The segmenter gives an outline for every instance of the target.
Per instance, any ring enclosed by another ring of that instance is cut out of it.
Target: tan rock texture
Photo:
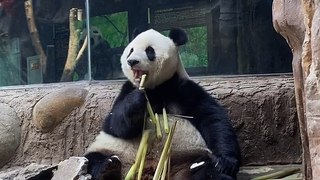
[[[0,153],[0,168],[6,164],[9,160],[15,156],[15,153],[17,148],[20,144],[20,136],[21,131],[20,126],[20,120],[17,115],[15,111],[9,105],[2,103],[0,103]]]
[[[311,60],[311,66],[308,72],[310,72],[306,78],[305,83],[305,88],[306,114],[308,131],[310,152],[311,160],[312,171],[312,175],[313,179],[319,179],[320,175],[320,114],[320,58],[319,60],[320,54],[320,36],[319,32],[320,24],[319,26],[320,12],[319,1],[313,1],[316,5],[311,9],[313,14],[313,18],[311,21],[311,29],[310,40],[311,48],[309,51],[309,57]]]
[[[299,127],[301,134],[303,166],[303,171],[307,179],[311,179],[311,164],[309,148],[309,142],[307,132],[307,125],[305,116],[304,79],[304,74],[302,66],[304,57],[304,66],[308,68],[308,58],[310,54],[306,49],[310,49],[310,44],[308,40],[310,38],[306,30],[304,23],[309,24],[309,16],[304,16],[305,11],[302,7],[300,0],[273,0],[273,25],[276,31],[284,37],[291,48],[293,55],[292,65],[294,77],[296,105],[299,122]]]
[[[45,132],[49,132],[53,130],[74,108],[79,107],[83,104],[88,93],[87,90],[83,89],[80,87],[74,88],[76,87],[65,87],[67,88],[58,89],[45,96],[38,102],[36,104],[33,110],[33,123],[40,131]]]
[[[293,58],[293,64],[295,80],[297,103],[300,126],[304,126],[304,128],[300,128],[301,131],[302,143],[304,151],[303,155],[305,163],[304,171],[305,179],[319,179],[320,175],[320,143],[319,139],[320,135],[320,61],[320,36],[319,32],[320,6],[320,1],[316,0],[292,0],[288,1],[284,0],[275,0],[274,5],[273,14],[275,18],[274,21],[275,29],[283,35],[291,46],[294,57]],[[279,25],[279,21],[286,22]],[[280,18],[279,14],[285,15]]]
[[[16,154],[11,160],[3,169],[10,167],[17,166],[27,165],[33,162],[41,164],[56,164],[63,160],[73,156],[80,156],[84,154],[85,150],[99,132],[104,118],[109,112],[115,98],[119,91],[123,81],[94,81],[90,82],[65,83],[11,87],[0,89],[0,102],[5,103],[12,107],[16,112],[21,121],[21,143]],[[233,125],[237,132],[242,152],[243,164],[261,165],[271,163],[301,163],[301,149],[299,131],[295,103],[292,77],[288,76],[270,76],[258,77],[260,76],[248,77],[231,77],[223,78],[205,77],[193,78],[213,96],[219,99],[223,105],[227,107],[232,120]],[[37,102],[47,95],[60,89],[69,87],[81,89],[86,89],[88,93],[84,103],[80,107],[73,109],[50,133],[43,133],[37,130],[32,121],[32,115],[33,109]]]

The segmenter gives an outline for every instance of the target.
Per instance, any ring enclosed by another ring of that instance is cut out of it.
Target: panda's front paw
[[[125,112],[126,116],[132,120],[143,119],[146,107],[146,101],[147,103],[146,97],[143,91],[137,89],[128,94],[128,95],[125,102]]]
[[[121,180],[121,162],[117,155],[113,155],[111,156],[105,160],[104,165],[102,170],[101,168],[101,178],[99,179],[104,179],[109,180],[107,179],[117,180]]]
[[[204,157],[200,158],[194,163],[190,166],[190,170],[193,175],[193,180],[234,180],[235,178],[230,175],[227,174],[224,170],[225,166],[221,160],[220,158],[217,158],[214,156],[210,157]]]
[[[88,173],[92,175],[92,180],[101,180],[110,179],[117,180],[121,180],[121,162],[119,158],[117,156],[113,155],[105,155],[104,153],[96,152],[90,152],[85,155],[85,158],[89,159],[88,160]]]

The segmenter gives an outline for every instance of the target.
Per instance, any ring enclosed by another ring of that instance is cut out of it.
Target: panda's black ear
[[[172,29],[171,29],[169,34],[169,38],[171,38],[176,45],[177,46],[183,45],[187,43],[188,41],[187,34],[182,29],[178,28],[174,28]]]

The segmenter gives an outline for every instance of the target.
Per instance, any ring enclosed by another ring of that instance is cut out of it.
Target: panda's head
[[[156,86],[161,84],[169,79],[177,72],[181,78],[188,77],[180,60],[178,51],[178,47],[185,44],[187,41],[187,36],[185,32],[180,29],[172,29],[170,32],[168,37],[152,29],[150,29],[139,34],[131,41],[125,49],[121,57],[121,64],[122,70],[125,75],[134,85],[139,86],[140,79],[143,74],[147,74],[147,78],[144,85],[147,88],[153,88]]]

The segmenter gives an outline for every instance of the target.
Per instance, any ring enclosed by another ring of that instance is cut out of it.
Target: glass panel
[[[28,0],[23,1],[11,0],[0,0],[0,86],[33,84],[38,83],[45,83],[80,80],[88,78],[88,64],[86,56],[88,52],[84,51],[81,55],[80,49],[83,44],[83,36],[85,36],[85,18],[84,3],[70,1]],[[73,23],[74,30],[70,35],[69,18],[71,8],[78,8],[74,10]],[[72,35],[72,43],[69,44],[69,39]]]
[[[58,0],[54,1],[46,0],[27,0],[23,1],[11,0],[0,0],[0,86],[68,81],[91,79],[99,80],[124,78],[120,66],[120,57],[124,48],[128,44],[130,37],[135,28],[153,28],[163,33],[174,27],[180,27],[186,30],[189,37],[189,43],[181,48],[181,56],[187,70],[192,75],[284,73],[292,71],[291,65],[292,55],[290,49],[283,38],[274,31],[272,24],[272,0],[247,1],[243,0],[160,0],[156,1],[140,0],[90,0],[90,23],[91,69],[88,65],[88,46],[86,42],[87,31],[85,17],[85,1]],[[75,11],[73,22],[68,20],[71,8],[83,9],[82,16],[80,11]]]
[[[128,43],[128,12],[124,11],[123,12],[119,12],[94,16],[90,18],[91,40],[91,59],[92,77],[94,80],[113,79],[117,79],[123,77],[120,66],[120,57],[122,52],[124,48]]]
[[[101,34],[109,44],[108,52],[114,53],[112,57],[117,59],[110,58],[110,54],[104,55],[106,64],[104,66],[104,70],[111,73],[104,72],[104,75],[92,75],[97,79],[113,79],[122,77],[119,67],[110,67],[119,63],[119,57],[127,42],[123,40],[124,33],[132,33],[136,27],[153,28],[167,35],[171,27],[181,27],[187,32],[189,39],[188,44],[182,47],[180,53],[183,62],[187,70],[190,75],[213,75],[283,73],[292,72],[291,64],[292,56],[290,49],[284,39],[274,31],[272,24],[272,0],[261,1],[229,0],[170,0],[149,1],[125,0],[119,1],[115,0],[102,2],[94,1],[90,1],[91,12],[95,12],[94,18],[103,19],[99,21]],[[106,14],[111,17],[115,17],[111,21],[103,18]],[[100,51],[92,48],[92,57]],[[120,44],[113,46],[110,44]]]

